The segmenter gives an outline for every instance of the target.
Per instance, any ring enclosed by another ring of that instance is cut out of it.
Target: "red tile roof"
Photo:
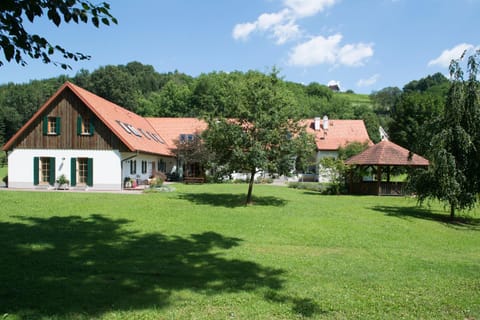
[[[194,118],[144,118],[111,102],[73,84],[67,81],[32,117],[4,146],[2,150],[8,150],[20,135],[63,91],[69,89],[112,131],[132,152],[136,151],[169,156],[173,156],[172,149],[175,145],[175,140],[179,139],[181,134],[199,134],[207,128],[207,122]],[[300,121],[306,127],[307,132],[314,135],[318,150],[337,150],[351,142],[372,143],[366,130],[363,120],[329,120],[329,128],[326,132],[321,125],[319,130],[314,130],[314,119]]]
[[[72,90],[95,114],[100,119],[101,119],[130,150],[163,155],[170,155],[170,150],[164,139],[158,133],[146,119],[136,114],[94,94],[71,83],[67,83]]]
[[[20,135],[35,119],[39,117],[50,104],[55,99],[65,90],[70,90],[109,128],[130,150],[163,155],[171,155],[170,150],[165,142],[146,119],[105,99],[98,96],[69,82],[66,82],[32,117],[4,146],[2,150],[8,150]]]
[[[202,133],[207,128],[207,124],[205,121],[195,118],[151,118],[145,118],[152,126],[165,140],[167,144],[171,148],[175,148],[175,141],[178,141],[180,137],[180,134],[188,134],[197,135]]]
[[[370,145],[374,145],[370,139],[363,120],[345,120],[329,119],[329,126],[327,131],[323,130],[323,120],[319,120],[321,124],[319,130],[315,130],[314,123],[314,119],[309,119],[307,120],[302,120],[302,124],[306,126],[307,132],[314,135],[317,149],[321,151],[330,151],[337,150],[341,147],[344,147],[348,144],[354,142],[367,143]]]
[[[416,154],[412,153],[408,150],[388,140],[384,140],[365,150],[361,153],[346,160],[345,163],[351,165],[379,165],[402,166],[428,166],[430,161]]]

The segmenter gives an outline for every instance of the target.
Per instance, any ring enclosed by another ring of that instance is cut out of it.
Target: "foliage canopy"
[[[278,76],[278,71],[274,70],[268,75],[257,72],[248,72],[232,103],[237,108],[233,118],[220,117],[216,114],[211,114],[206,117],[208,127],[203,136],[207,147],[213,155],[216,168],[226,173],[245,172],[249,174],[249,185],[246,202],[249,205],[252,201],[252,192],[255,174],[262,171],[272,174],[288,175],[293,169],[295,161],[297,155],[313,154],[313,142],[308,139],[305,129],[299,124],[295,109],[295,101]]]
[[[90,56],[79,52],[72,52],[59,45],[52,44],[44,37],[35,33],[29,32],[25,26],[24,20],[33,23],[44,15],[54,24],[59,27],[62,22],[67,23],[73,22],[78,23],[91,23],[98,28],[101,24],[108,25],[111,23],[117,24],[117,20],[110,12],[110,5],[105,2],[98,5],[93,4],[89,1],[83,0],[38,0],[34,1],[12,0],[2,0],[0,3],[0,51],[3,51],[3,59],[0,59],[0,67],[6,62],[14,61],[23,66],[27,64],[25,56],[35,59],[39,59],[48,64],[60,65],[64,69],[70,68],[68,64],[58,62],[51,59],[57,51],[62,55],[64,59],[73,59],[74,61],[90,59]]]
[[[450,218],[455,219],[455,210],[462,210],[471,208],[476,204],[480,190],[480,83],[477,77],[480,51],[468,58],[467,65],[468,76],[465,80],[460,60],[451,61],[450,70],[452,80],[443,113],[432,121],[428,127],[433,130],[430,135],[425,137],[424,141],[429,141],[428,154],[430,165],[428,171],[412,176],[412,184],[416,188],[420,201],[432,198],[440,200],[450,207]]]

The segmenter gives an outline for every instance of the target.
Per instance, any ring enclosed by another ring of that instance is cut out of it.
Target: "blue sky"
[[[211,0],[201,1],[193,0],[107,0],[111,5],[111,12],[119,21],[118,25],[96,28],[91,25],[61,24],[59,29],[46,20],[39,20],[28,28],[48,38],[51,42],[92,56],[90,61],[70,62],[72,69],[68,71],[36,61],[29,61],[25,68],[10,62],[0,68],[0,83],[20,83],[57,76],[63,74],[74,75],[81,69],[92,71],[101,66],[124,64],[134,61],[152,65],[159,72],[179,71],[193,76],[214,71],[257,70],[265,72],[274,66],[279,68],[284,79],[301,83],[317,82],[323,84],[338,82],[343,90],[351,89],[359,93],[368,93],[390,86],[402,87],[409,82],[437,72],[447,74],[449,61],[465,50],[472,52],[480,46],[480,0]]]

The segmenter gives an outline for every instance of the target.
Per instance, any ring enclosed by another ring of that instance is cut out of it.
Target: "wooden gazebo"
[[[346,160],[344,164],[360,167],[369,167],[376,168],[376,180],[372,181],[363,181],[363,179],[358,179],[361,181],[355,181],[353,174],[350,174],[349,183],[349,193],[354,194],[385,195],[402,195],[404,192],[404,182],[390,182],[390,172],[393,167],[399,167],[403,166],[412,167],[428,167],[430,161],[402,147],[397,145],[390,141],[384,140],[368,148],[361,153]],[[386,172],[386,180],[382,179]]]

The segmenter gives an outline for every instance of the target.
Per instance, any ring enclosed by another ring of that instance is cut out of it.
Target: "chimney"
[[[327,115],[326,114],[323,118],[323,127],[324,131],[328,131],[329,125],[329,120]]]
[[[314,120],[314,129],[315,131],[319,131],[320,129],[320,124],[321,118],[319,117],[315,117]]]

